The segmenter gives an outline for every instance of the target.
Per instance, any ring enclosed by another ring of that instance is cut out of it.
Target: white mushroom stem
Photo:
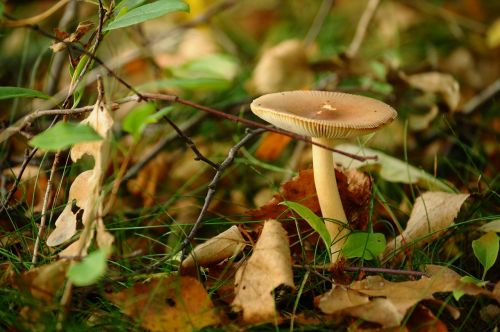
[[[348,222],[342,204],[339,193],[335,174],[333,152],[312,144],[312,151],[314,175],[315,184],[317,195],[322,213],[328,231],[332,241],[331,249],[332,259],[333,264],[339,259],[342,248],[348,233]],[[325,138],[312,138],[313,142],[328,146],[332,146],[332,140]]]

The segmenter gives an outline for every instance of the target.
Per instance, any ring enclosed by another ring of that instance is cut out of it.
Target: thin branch
[[[424,276],[429,277],[429,275],[425,272],[416,271],[412,270],[406,270],[394,269],[386,268],[364,267],[348,267],[350,266],[343,268],[347,271],[354,272],[370,272],[379,273],[394,274],[401,275],[420,276]]]
[[[213,162],[202,154],[197,147],[190,137],[185,134],[184,133],[170,118],[165,115],[162,118],[172,127],[179,137],[183,139],[190,149],[194,152],[196,156],[195,159],[197,161],[202,161],[206,163],[211,166],[215,171],[219,170],[219,165]]]
[[[351,43],[346,52],[346,56],[349,58],[352,58],[356,56],[362,43],[364,39],[369,25],[380,2],[380,0],[369,0],[367,5],[360,19],[356,30],[355,35]]]
[[[305,47],[309,47],[317,37],[332,6],[333,6],[334,0],[323,0],[314,19],[304,40]]]
[[[256,129],[249,132],[235,145],[230,149],[227,156],[224,161],[220,164],[217,171],[212,180],[208,185],[208,189],[203,206],[190,232],[186,238],[182,243],[178,251],[182,251],[182,259],[186,256],[188,247],[196,235],[201,225],[202,225],[202,221],[214,196],[218,183],[222,176],[224,172],[233,162],[238,152],[245,144],[256,136],[264,132],[266,129]]]
[[[2,201],[2,206],[0,206],[0,214],[3,210],[7,210],[10,201],[16,192],[19,184],[26,169],[29,164],[29,163],[34,156],[38,150],[37,147],[30,152],[26,151],[25,157],[22,164],[21,163],[20,171],[15,179],[14,183],[8,193],[4,201]]]
[[[9,19],[2,24],[6,27],[12,28],[21,27],[37,24],[42,21],[51,16],[71,0],[61,0],[44,12],[29,18],[19,19]]]
[[[495,81],[477,95],[468,100],[466,104],[462,107],[462,113],[468,114],[473,112],[486,102],[493,98],[500,93],[500,79],[498,79]]]
[[[56,169],[59,163],[59,159],[61,158],[61,153],[59,152],[55,155],[54,159],[47,184],[47,189],[46,187],[42,208],[42,213],[39,227],[38,228],[38,233],[35,242],[33,251],[32,264],[33,268],[37,262],[38,254],[39,247],[41,238],[44,234],[47,217],[47,213],[50,197],[50,193],[52,192],[52,188],[55,172],[56,174]]]

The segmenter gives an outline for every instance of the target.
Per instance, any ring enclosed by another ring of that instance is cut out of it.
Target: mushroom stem
[[[332,263],[334,263],[339,259],[343,245],[347,236],[348,230],[347,226],[348,222],[343,208],[338,189],[335,173],[333,156],[332,152],[312,144],[312,151],[314,175],[315,185],[318,199],[323,217],[332,241],[331,248]],[[331,139],[325,138],[312,138],[313,142],[329,146],[333,143]]]

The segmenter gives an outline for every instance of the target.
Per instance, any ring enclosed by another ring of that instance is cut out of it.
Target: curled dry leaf
[[[307,54],[305,46],[301,40],[287,40],[265,51],[255,68],[250,85],[256,94],[263,94],[281,91],[294,90],[307,88],[312,84],[314,77],[312,70],[308,66]]]
[[[67,43],[73,43],[78,41],[94,27],[94,23],[90,21],[85,21],[79,23],[76,29],[73,33],[69,34],[65,32],[60,31],[56,28],[55,34],[58,38],[63,40],[63,42],[57,42],[53,43],[50,47],[53,52],[59,52],[67,48]]]
[[[447,267],[434,265],[427,265],[426,270],[430,277],[423,277],[419,280],[414,281],[394,282],[386,280],[380,276],[369,276],[362,280],[352,283],[349,289],[345,290],[337,286],[333,290],[322,295],[317,302],[320,309],[327,314],[338,314],[342,316],[352,316],[380,324],[384,327],[398,326],[411,308],[422,300],[434,300],[433,294],[439,292],[449,292],[458,290],[470,295],[484,295],[495,298],[495,294],[473,284],[468,284],[461,282],[461,276]],[[454,308],[451,313],[457,318]]]
[[[235,298],[232,304],[233,308],[237,311],[243,311],[243,320],[246,322],[256,323],[270,321],[274,321],[278,316],[275,306],[275,300],[272,292],[282,285],[291,290],[294,286],[289,244],[287,234],[279,222],[272,220],[267,220],[265,224],[259,239],[254,248],[253,255],[237,270],[235,278]]]
[[[108,299],[116,305],[127,315],[138,320],[143,328],[153,331],[174,331],[178,332],[199,330],[204,327],[219,324],[221,320],[214,307],[207,293],[198,280],[190,277],[180,277],[172,276],[167,278],[155,279],[142,283],[138,283],[125,290],[107,295]]]
[[[91,224],[85,227],[93,228],[90,232],[93,236],[96,225],[96,215],[98,210],[101,210],[102,200],[100,196],[101,186],[105,170],[108,164],[111,136],[111,128],[113,124],[113,120],[103,100],[98,100],[93,110],[86,119],[81,122],[90,126],[105,139],[95,142],[87,142],[74,145],[70,151],[71,159],[76,161],[86,154],[92,156],[95,162],[93,169],[83,172],[76,177],[70,188],[69,198],[66,206],[55,222],[56,228],[47,239],[47,246],[57,246],[62,244],[71,239],[76,232],[77,221],[81,221],[84,225]],[[90,243],[91,238],[79,241],[62,254],[70,256],[75,253],[85,253],[87,248]],[[102,224],[99,231],[100,237],[100,242],[107,243],[112,242],[111,233],[103,234],[104,227]]]
[[[460,100],[460,88],[458,83],[453,76],[444,73],[436,72],[428,72],[419,74],[409,75],[401,74],[401,78],[411,86],[424,92],[435,93],[440,95],[452,111],[456,110]]]
[[[237,226],[232,226],[232,227],[205,242],[205,243],[198,245],[182,263],[182,268],[191,268],[197,266],[205,267],[236,255],[240,253],[245,245],[245,241],[242,236]]]
[[[400,249],[405,243],[420,246],[430,242],[438,237],[452,225],[463,203],[469,196],[469,194],[453,194],[441,192],[426,192],[416,199],[413,209],[405,229],[402,233],[393,240],[388,242],[384,255],[388,255]]]

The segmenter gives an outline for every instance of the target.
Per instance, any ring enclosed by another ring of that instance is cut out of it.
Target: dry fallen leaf
[[[33,212],[41,212],[45,193],[48,183],[48,178],[46,172],[42,171],[39,166],[27,165],[23,173],[17,190],[14,196],[14,201],[20,201],[24,199],[28,206],[32,206]],[[18,176],[21,170],[21,166],[17,166],[9,169],[6,169],[2,172],[5,177],[14,181]]]
[[[232,227],[203,243],[195,247],[188,257],[182,262],[182,268],[191,268],[197,266],[205,267],[236,255],[240,253],[245,246],[245,242],[237,226],[232,226]]]
[[[205,290],[198,280],[190,277],[179,277],[174,276],[166,278],[158,278],[142,283],[138,283],[127,289],[107,295],[108,299],[120,308],[124,313],[140,322],[143,328],[153,331],[165,331],[188,332],[200,329],[204,327],[219,324],[221,320]]]
[[[368,321],[378,323],[385,327],[399,326],[405,316],[412,307],[423,300],[434,300],[433,294],[439,292],[449,292],[458,290],[470,295],[484,295],[494,298],[494,294],[473,284],[461,282],[461,276],[447,267],[434,265],[426,265],[426,272],[430,275],[415,281],[394,282],[386,280],[380,276],[369,276],[362,280],[352,283],[347,291],[342,291],[339,295],[338,285],[334,290],[321,295],[317,302],[319,307],[324,313],[358,317]]]
[[[411,86],[424,92],[435,93],[440,95],[452,111],[456,110],[460,100],[460,88],[458,83],[454,77],[448,74],[437,72],[428,72],[419,74],[409,75],[401,74],[401,78]]]
[[[270,161],[279,158],[284,149],[288,144],[291,140],[291,137],[275,133],[267,133],[263,138],[260,143],[258,148],[254,155],[261,160]]]
[[[61,42],[54,42],[50,47],[54,53],[59,52],[67,48],[67,43],[73,43],[78,41],[94,27],[94,23],[90,21],[85,21],[79,23],[76,29],[73,33],[69,34],[65,32],[60,31],[56,28],[55,33],[59,40],[64,40]]]
[[[453,194],[441,192],[426,192],[416,199],[413,209],[405,229],[402,233],[393,240],[388,242],[384,255],[385,256],[389,255],[397,251],[406,243],[421,246],[440,236],[444,232],[452,225],[463,203],[469,196],[469,194]]]
[[[12,282],[13,286],[21,290],[27,291],[35,298],[43,301],[46,303],[52,303],[56,294],[64,284],[66,277],[66,272],[69,265],[70,261],[66,260],[60,260],[53,263],[47,264],[37,268],[34,268],[19,275],[12,276]]]
[[[272,292],[281,286],[286,286],[287,290],[293,290],[294,286],[289,244],[287,235],[280,223],[274,220],[268,220],[265,223],[259,239],[254,248],[252,255],[238,270],[235,277],[235,298],[232,304],[233,308],[237,311],[243,311],[243,321],[255,323],[277,320],[278,315],[275,306],[275,300]]]
[[[78,220],[86,227],[91,227],[90,233],[93,237],[95,227],[98,226],[99,239],[99,243],[109,244],[113,241],[112,235],[106,232],[101,220],[100,224],[96,219],[97,212],[102,210],[101,184],[108,164],[111,136],[111,128],[113,124],[113,120],[110,113],[103,100],[99,99],[96,103],[94,108],[87,118],[80,123],[90,126],[105,139],[94,142],[86,142],[74,145],[70,150],[71,160],[76,161],[86,154],[92,156],[94,160],[94,169],[83,172],[77,176],[71,185],[68,202],[63,211],[59,216],[55,223],[56,227],[47,239],[47,246],[57,246],[63,244],[76,234]],[[84,255],[92,237],[87,237],[87,239],[79,240],[60,254],[71,256],[75,253]]]
[[[265,51],[255,68],[250,85],[256,94],[261,94],[291,90],[304,89],[308,87],[312,84],[314,77],[313,73],[308,64],[306,49],[302,40],[287,40]]]
[[[293,215],[290,213],[284,213],[287,208],[279,204],[284,200],[297,202],[309,208],[317,215],[322,215],[317,198],[314,182],[314,175],[312,169],[299,171],[299,175],[290,181],[283,184],[281,193],[276,195],[266,204],[255,210],[249,211],[249,215],[253,218],[260,220],[282,218],[289,218]],[[362,230],[367,224],[369,215],[368,204],[371,194],[371,178],[365,174],[354,169],[345,170],[343,169],[336,169],[336,178],[343,206],[351,227],[354,229]],[[286,223],[283,225],[289,233],[296,232],[296,226],[292,223]],[[309,226],[304,221],[304,227]]]

